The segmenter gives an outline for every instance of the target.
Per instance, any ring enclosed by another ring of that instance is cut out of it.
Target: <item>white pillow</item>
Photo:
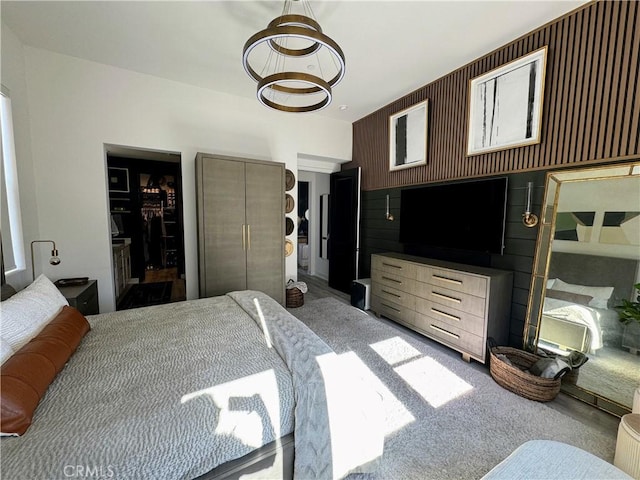
[[[546,284],[546,288],[547,290],[555,288],[554,287],[554,285],[556,281],[556,279],[548,279]]]
[[[0,338],[0,364],[3,364],[7,359],[13,355],[14,351],[10,344],[3,338]]]
[[[554,281],[553,289],[573,293],[591,296],[593,299],[589,302],[588,306],[596,308],[608,308],[608,301],[613,293],[614,287],[594,287],[570,284],[565,282],[558,278]]]
[[[39,333],[44,327],[68,302],[62,294],[46,276],[40,275],[34,282],[5,301],[0,303],[0,330],[2,339],[6,341],[14,351],[18,350]]]

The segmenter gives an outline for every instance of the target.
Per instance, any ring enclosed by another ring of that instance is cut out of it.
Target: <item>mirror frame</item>
[[[546,290],[547,274],[551,257],[552,240],[555,234],[556,212],[561,188],[564,183],[627,177],[631,175],[640,175],[640,160],[631,160],[624,163],[611,163],[600,166],[549,171],[546,175],[544,199],[541,208],[539,227],[534,257],[528,301],[523,334],[523,347],[526,351],[535,352],[537,348],[542,309]],[[630,408],[608,399],[595,392],[590,391],[575,385],[562,383],[562,391],[583,401],[615,415],[620,416],[631,412]]]

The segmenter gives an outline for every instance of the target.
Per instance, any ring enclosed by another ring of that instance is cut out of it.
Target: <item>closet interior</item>
[[[111,230],[114,261],[114,278],[117,310],[186,299],[182,210],[181,167],[179,155],[163,154],[163,160],[107,154]]]

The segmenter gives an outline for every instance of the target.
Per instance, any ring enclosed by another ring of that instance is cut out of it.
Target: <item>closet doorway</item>
[[[181,156],[174,153],[142,150],[113,146],[106,146],[107,178],[109,199],[116,309],[120,310],[178,301],[186,299],[183,220],[182,204]]]

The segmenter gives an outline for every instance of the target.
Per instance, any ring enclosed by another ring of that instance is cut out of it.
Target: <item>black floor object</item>
[[[136,284],[131,285],[129,289],[117,306],[117,310],[123,310],[145,306],[169,303],[171,299],[172,281],[162,282]]]

